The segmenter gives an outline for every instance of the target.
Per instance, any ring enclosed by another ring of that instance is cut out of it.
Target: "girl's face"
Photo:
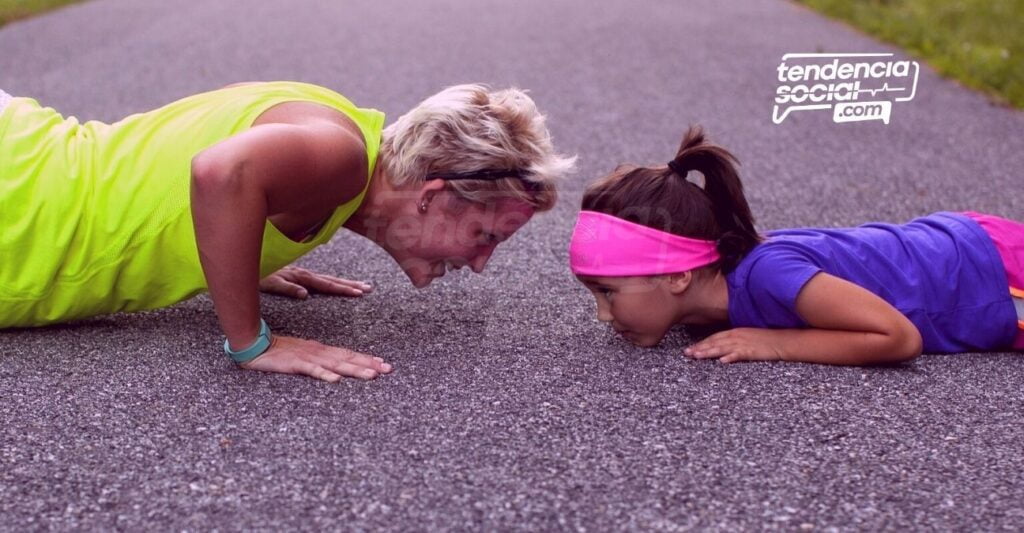
[[[679,321],[680,313],[679,299],[670,286],[669,278],[665,276],[611,277],[576,276],[593,293],[597,301],[598,319],[611,325],[620,334],[635,345],[646,347],[657,345],[672,326]]]

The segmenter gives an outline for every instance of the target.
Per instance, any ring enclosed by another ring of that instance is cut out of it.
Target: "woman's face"
[[[661,276],[637,277],[612,277],[576,276],[592,292],[597,302],[598,319],[611,325],[618,333],[635,345],[646,347],[657,345],[678,319],[678,300],[669,289],[667,279]]]
[[[469,266],[475,273],[481,273],[497,245],[509,238],[532,218],[534,208],[523,201],[508,198],[482,204],[467,201],[446,190],[433,195],[429,200],[416,206],[416,214],[395,221],[389,229],[389,250],[416,288],[426,287],[434,280],[445,275],[446,271]],[[426,204],[425,211],[419,208]]]

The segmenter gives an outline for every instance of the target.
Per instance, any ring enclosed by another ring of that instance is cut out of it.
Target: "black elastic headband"
[[[534,192],[540,189],[540,184],[526,179],[527,172],[520,169],[484,169],[476,171],[444,173],[434,173],[426,175],[425,180],[430,180],[441,179],[446,181],[463,180],[495,180],[509,178],[514,178],[519,179],[527,190]]]

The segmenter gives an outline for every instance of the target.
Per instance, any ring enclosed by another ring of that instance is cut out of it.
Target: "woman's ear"
[[[444,190],[445,184],[444,180],[438,179],[424,181],[417,194],[416,202],[420,213],[425,213],[437,194]]]
[[[694,276],[692,271],[685,271],[685,272],[670,274],[668,277],[668,286],[671,293],[675,295],[681,294],[687,290],[694,281]]]

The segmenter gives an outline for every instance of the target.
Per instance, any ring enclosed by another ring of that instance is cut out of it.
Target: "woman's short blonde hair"
[[[525,179],[535,183],[532,193],[516,178],[489,180],[457,180],[448,182],[447,187],[461,197],[474,202],[487,202],[509,197],[526,201],[538,211],[551,210],[557,199],[557,183],[574,168],[576,158],[556,154],[543,116],[525,91],[513,88],[493,91],[487,86],[478,84],[465,84],[450,87],[428,98],[383,130],[381,145],[381,161],[393,186],[400,187],[421,181],[430,173],[468,172],[486,169],[520,169],[528,172]]]

